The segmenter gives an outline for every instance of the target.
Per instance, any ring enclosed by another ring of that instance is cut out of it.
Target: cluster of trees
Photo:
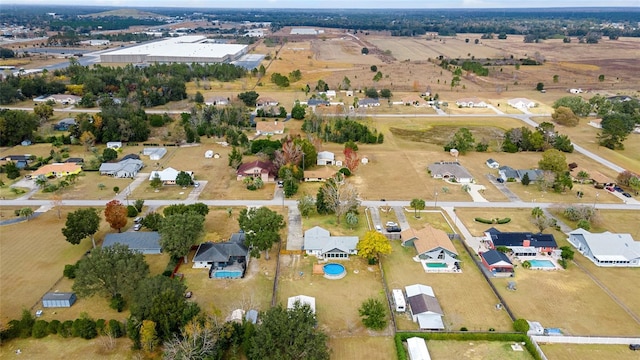
[[[231,104],[221,108],[213,106],[193,107],[189,113],[181,113],[181,123],[187,142],[197,142],[199,137],[205,136],[210,137],[214,136],[219,138],[224,137],[227,142],[234,146],[247,146],[249,141],[243,130],[250,126],[250,119],[245,109],[240,106]]]
[[[282,88],[289,87],[290,83],[288,77],[283,75],[279,73],[273,73],[270,78],[272,83],[276,84],[278,87]]]
[[[640,101],[636,100],[616,102],[612,105],[611,111],[604,115],[601,122],[602,131],[597,136],[599,144],[613,150],[620,149],[624,149],[624,142],[627,138],[634,130],[636,126],[640,125]]]
[[[559,99],[555,101],[552,107],[555,109],[559,109],[560,107],[564,107],[570,109],[572,113],[576,115],[582,117],[587,117],[592,110],[592,105],[588,102],[578,96],[567,96]]]
[[[489,72],[489,69],[484,67],[478,62],[468,61],[464,61],[461,66],[462,69],[466,71],[470,71],[474,73],[479,76],[488,76]]]
[[[33,132],[39,127],[39,120],[37,116],[30,112],[18,110],[0,109],[0,146],[13,146],[19,144],[24,140],[28,139],[32,139]]]
[[[384,137],[382,133],[378,133],[375,129],[371,131],[368,126],[359,122],[352,120],[347,117],[343,118],[333,118],[329,120],[314,116],[314,117],[305,119],[301,129],[307,133],[314,134],[325,141],[329,141],[339,143],[343,143],[350,141],[370,144],[383,143]]]
[[[0,82],[0,104],[6,105],[29,98],[35,97],[48,94],[54,94],[66,92],[66,85],[62,82],[55,79],[50,79],[48,75],[27,76],[16,76],[10,75]]]
[[[505,133],[504,140],[502,144],[502,150],[509,153],[515,153],[519,151],[544,151],[552,148],[569,153],[573,152],[574,148],[568,136],[557,133],[553,124],[546,122],[542,122],[534,132],[525,127],[511,129]]]
[[[545,171],[543,178],[538,180],[536,183],[540,190],[546,190],[551,188],[555,192],[562,192],[573,187],[573,180],[570,173],[568,165],[566,161],[566,156],[560,151],[556,149],[549,149],[544,152],[538,163],[538,169]],[[524,177],[523,179],[523,184],[525,184]]]
[[[485,152],[488,148],[488,144],[484,142],[476,143],[472,133],[469,129],[463,127],[458,130],[453,136],[451,140],[444,146],[444,150],[447,151],[454,149],[458,150],[460,154],[464,154],[474,149],[479,152]]]
[[[618,185],[628,187],[634,191],[636,195],[640,193],[640,175],[634,173],[629,171],[624,171],[618,174],[617,179]]]

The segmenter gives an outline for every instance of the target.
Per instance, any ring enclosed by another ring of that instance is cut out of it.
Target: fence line
[[[627,345],[636,343],[640,343],[640,338],[622,337],[613,337],[591,336],[546,336],[534,335],[530,337],[535,341],[543,343],[554,343],[559,344],[563,343],[568,344],[608,344]]]

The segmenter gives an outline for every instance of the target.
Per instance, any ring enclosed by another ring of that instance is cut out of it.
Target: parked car
[[[389,222],[386,222],[386,227],[396,227],[399,225],[396,223],[391,221],[387,221]]]
[[[636,351],[640,350],[640,344],[630,344],[629,347],[630,350]]]
[[[382,227],[379,225],[375,225],[375,227],[376,231],[381,232],[382,232]]]
[[[627,192],[623,192],[622,195],[628,198],[631,198],[632,196],[631,194]]]
[[[495,180],[499,183],[504,183],[504,179],[500,178],[498,178]]]
[[[616,185],[612,187],[614,188],[613,189],[618,192],[623,192],[624,190],[620,187]]]
[[[392,232],[401,232],[401,230],[399,226],[388,226],[387,228],[386,226],[386,231],[391,233]]]
[[[611,192],[614,192],[615,190],[612,186],[608,186],[606,187],[605,188],[605,189]]]
[[[201,185],[200,184],[199,182],[194,182],[194,187],[197,188]]]
[[[138,224],[134,225],[133,229],[135,230],[133,231],[138,231],[142,228],[142,224]]]
[[[137,217],[134,219],[134,223],[136,224],[140,224],[143,219],[142,217]]]

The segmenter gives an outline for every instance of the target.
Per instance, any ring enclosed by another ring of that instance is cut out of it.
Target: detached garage
[[[42,302],[43,307],[48,308],[71,307],[75,302],[77,298],[75,293],[71,292],[49,292],[44,295]]]

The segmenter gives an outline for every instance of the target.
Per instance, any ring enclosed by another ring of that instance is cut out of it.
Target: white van
[[[393,289],[392,291],[393,299],[395,306],[395,311],[398,312],[405,312],[406,310],[406,303],[403,291],[400,289]]]

